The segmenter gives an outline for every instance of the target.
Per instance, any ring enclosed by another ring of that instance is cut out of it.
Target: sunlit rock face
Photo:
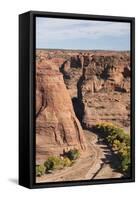
[[[41,62],[37,62],[36,71],[36,154],[37,162],[44,160],[50,155],[57,155],[61,154],[65,151],[74,148],[80,149],[80,151],[86,150],[86,145],[85,140],[81,126],[79,121],[77,118],[73,109],[71,98],[64,82],[62,73],[60,72],[57,64],[51,60],[46,60]]]
[[[77,98],[78,102],[81,102],[83,110],[79,112],[84,114],[81,118],[83,124],[87,128],[92,127],[95,123],[99,122],[106,121],[112,122],[121,126],[129,129],[130,123],[130,75],[131,71],[130,64],[130,54],[126,52],[97,52],[95,53],[87,54],[85,53],[77,56],[81,60],[77,62],[82,64],[77,65],[77,63],[72,66],[67,70],[62,70],[64,76],[64,80],[72,98]]]
[[[81,96],[82,101],[84,105],[84,113],[83,122],[86,127],[90,127],[98,122],[109,121],[118,124],[122,126],[129,127],[130,125],[130,71],[128,59],[126,62],[123,56],[120,61],[119,56],[113,57],[104,57],[102,58],[97,56],[95,60],[88,65],[88,66],[84,68],[82,78],[83,79],[79,88]]]

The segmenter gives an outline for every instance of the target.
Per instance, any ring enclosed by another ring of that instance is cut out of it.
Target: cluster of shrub
[[[52,156],[47,159],[44,163],[40,165],[36,165],[36,176],[41,176],[45,174],[46,173],[48,173],[56,169],[63,169],[64,167],[68,167],[72,166],[72,165],[75,161],[75,160],[79,158],[80,154],[78,150],[76,149],[72,149],[74,150],[70,150],[67,152],[65,152],[63,156]]]
[[[129,174],[131,161],[130,150],[130,135],[124,131],[125,130],[121,128],[112,124],[113,123],[99,123],[94,126],[95,130],[99,132],[101,135],[110,146],[114,152],[118,156],[120,163],[118,169],[123,173],[127,175]]]

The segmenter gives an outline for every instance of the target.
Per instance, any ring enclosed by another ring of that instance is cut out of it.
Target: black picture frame
[[[97,15],[79,14],[67,13],[45,12],[34,11],[30,11],[19,15],[19,184],[28,188],[40,188],[66,186],[90,185],[99,184],[116,183],[135,182],[135,18],[131,17],[109,16]],[[130,48],[131,56],[131,63],[132,67],[131,76],[131,135],[132,133],[131,142],[131,160],[132,158],[131,167],[131,178],[123,178],[94,180],[80,181],[53,182],[47,183],[35,183],[35,48],[36,44],[35,39],[35,17],[43,17],[60,18],[73,19],[96,20],[102,21],[125,22],[129,22],[131,25],[131,50]]]

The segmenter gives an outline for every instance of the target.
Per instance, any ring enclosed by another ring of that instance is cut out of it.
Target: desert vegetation
[[[36,165],[36,176],[41,176],[45,174],[45,170],[46,170],[44,165],[42,164],[40,165]]]
[[[73,149],[68,151],[62,156],[52,156],[48,157],[48,158],[43,164],[37,165],[36,166],[36,176],[41,176],[45,174],[46,173],[52,173],[53,170],[60,170],[66,167],[68,167],[72,166],[76,159],[78,159],[80,155],[79,151],[77,149]]]
[[[130,156],[130,135],[124,131],[124,129],[117,126],[111,123],[99,123],[94,126],[95,131],[97,131],[99,132],[101,137],[107,142],[114,152],[114,153],[118,155],[120,161],[120,165],[118,167],[119,171],[120,169],[122,173],[127,174],[129,173],[130,165],[131,161]]]

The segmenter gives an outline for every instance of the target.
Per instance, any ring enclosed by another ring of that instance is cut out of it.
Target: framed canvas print
[[[31,188],[84,185],[107,183],[114,183],[133,182],[135,179],[135,116],[134,96],[135,82],[135,19],[130,17],[101,16],[95,15],[60,13],[30,11],[19,16],[19,184],[26,187]]]

